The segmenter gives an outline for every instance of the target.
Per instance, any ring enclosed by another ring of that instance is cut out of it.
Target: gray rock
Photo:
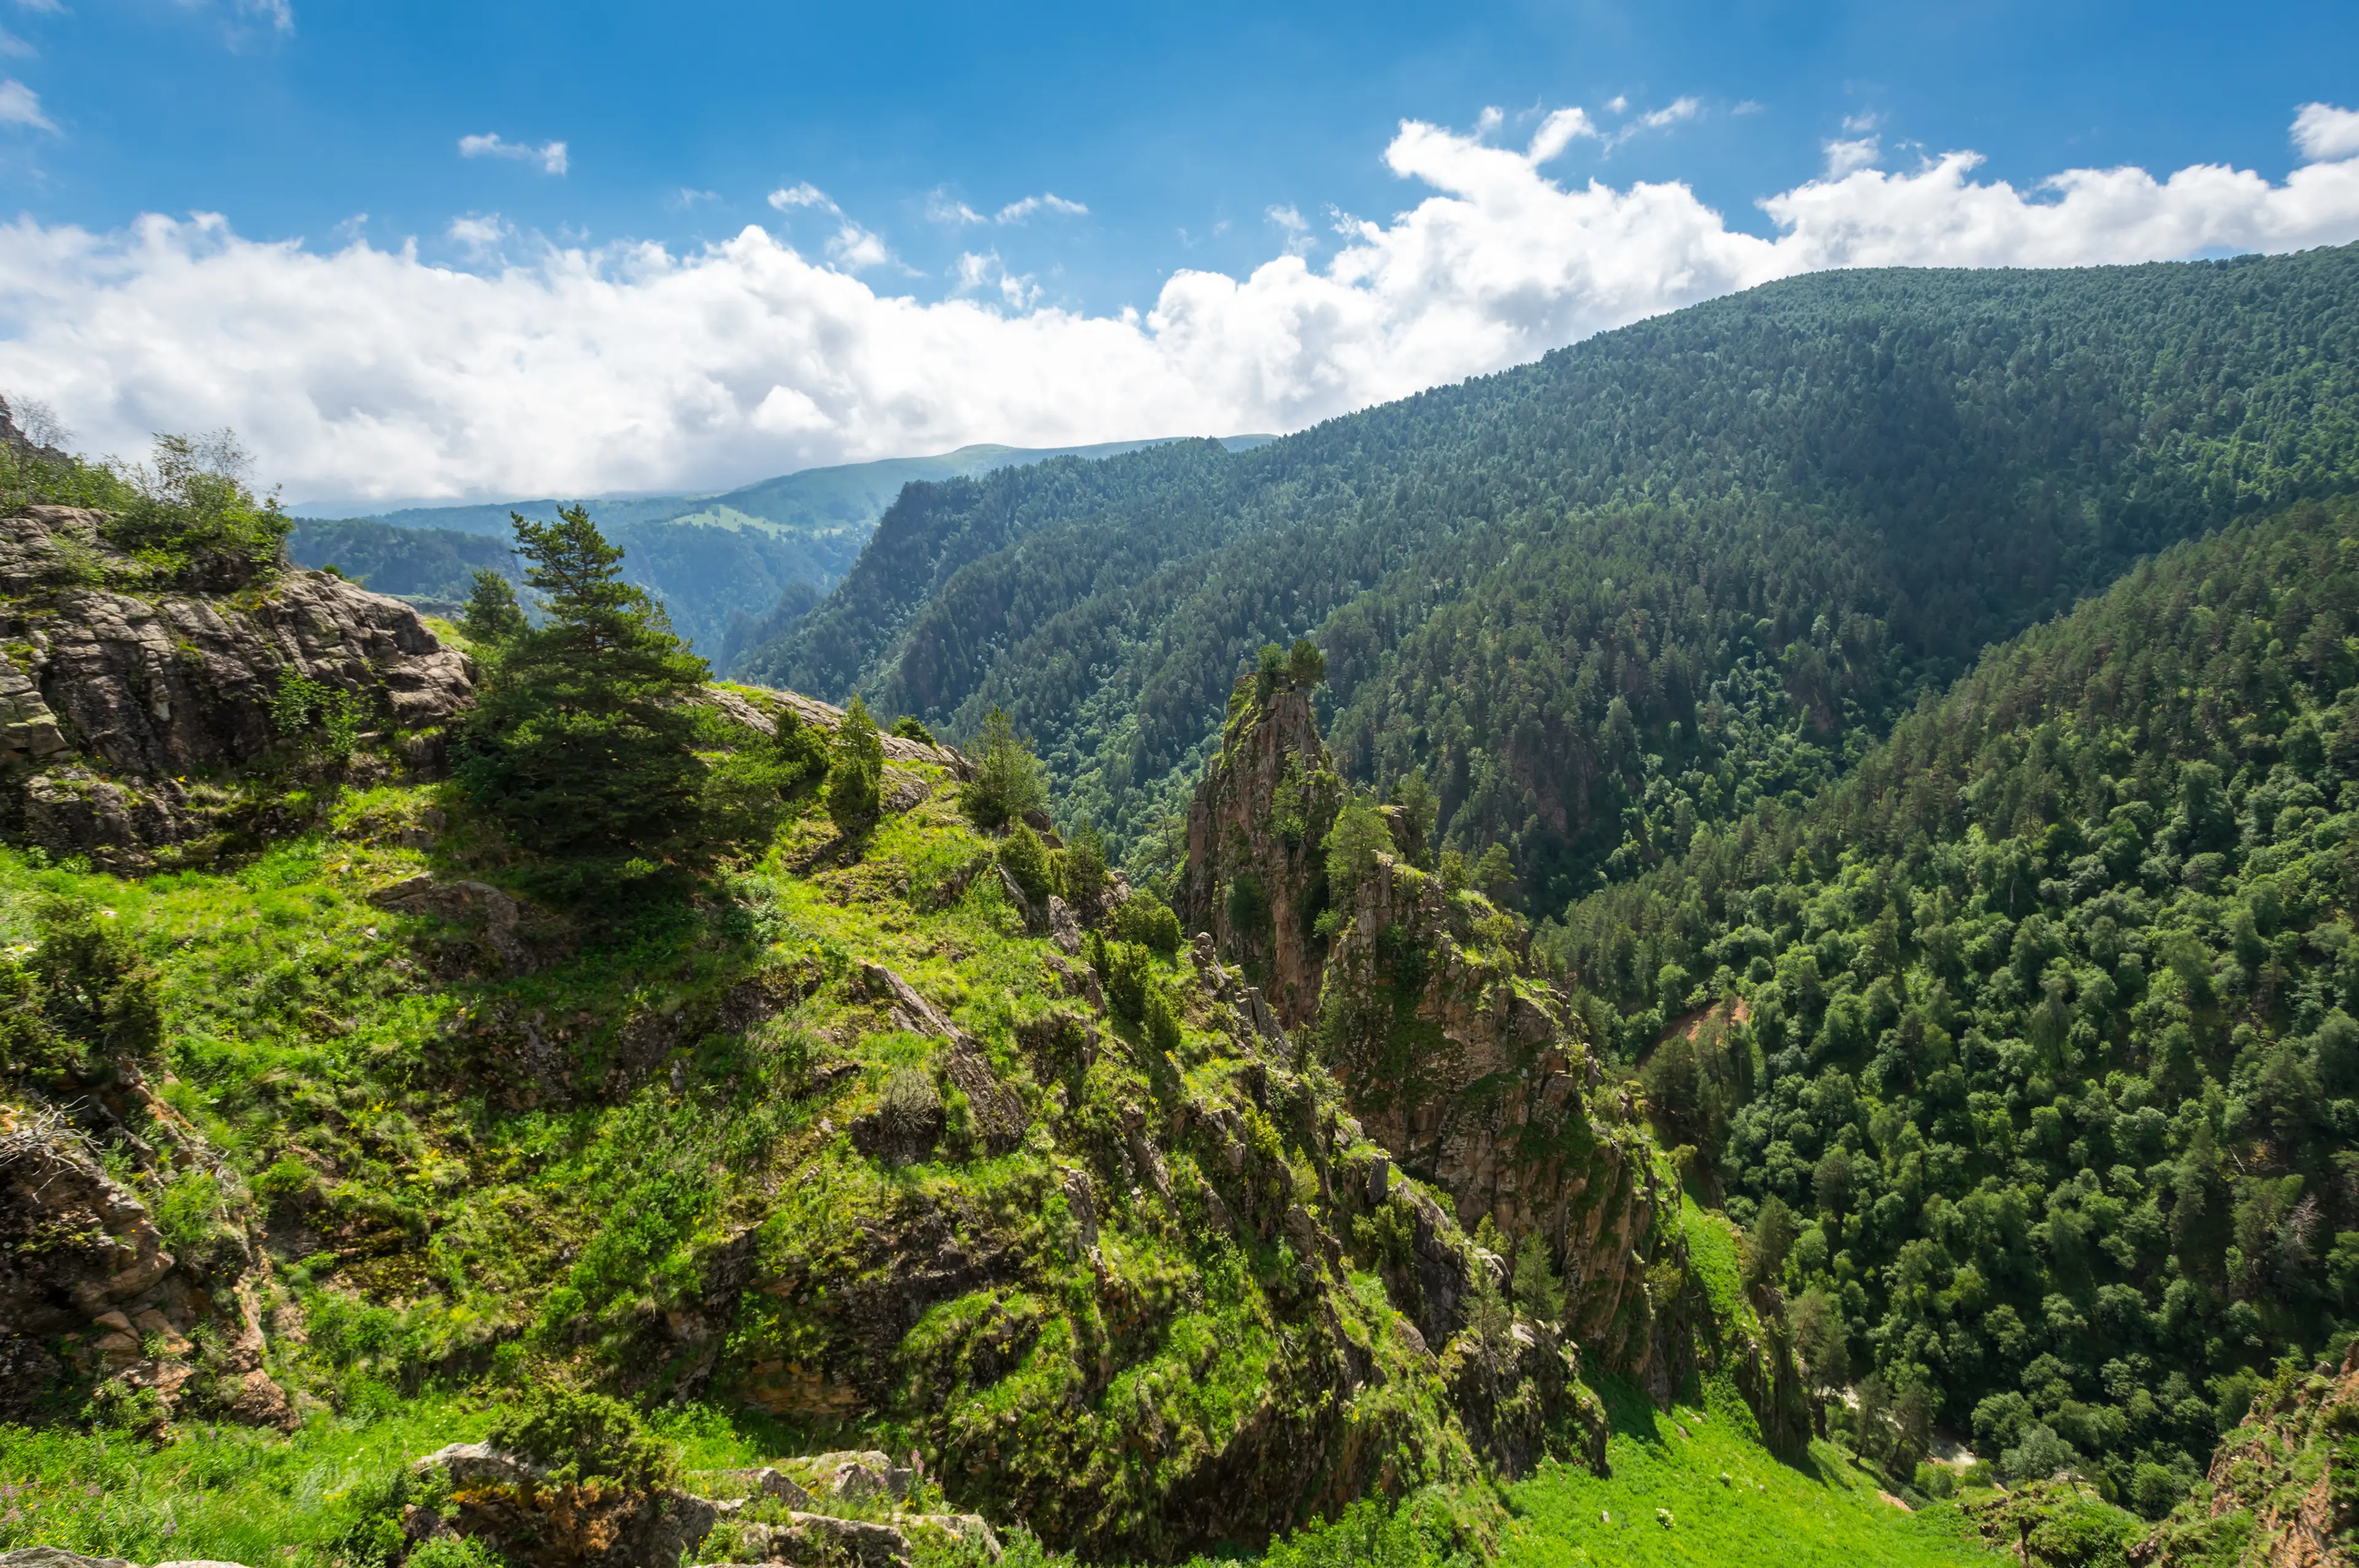
[[[115,1558],[93,1558],[50,1547],[29,1547],[0,1552],[0,1568],[136,1568],[125,1560]]]
[[[789,1529],[773,1534],[773,1553],[784,1543],[788,1561],[802,1563],[815,1556],[848,1555],[864,1568],[896,1568],[908,1562],[908,1543],[905,1534],[891,1526],[813,1513],[791,1512]]]
[[[412,1469],[422,1471],[438,1468],[445,1470],[456,1485],[517,1485],[527,1480],[540,1480],[548,1475],[547,1469],[521,1457],[479,1443],[450,1444],[414,1462]]]
[[[423,873],[375,891],[368,895],[371,904],[397,913],[429,915],[451,922],[480,926],[480,940],[496,954],[509,973],[529,973],[538,966],[538,957],[516,934],[523,910],[509,895],[487,884],[467,880],[441,881]]]
[[[180,583],[156,580],[147,567],[105,545],[100,514],[38,505],[0,519],[0,632],[27,652],[0,659],[0,762],[49,769],[15,784],[28,838],[58,852],[112,852],[114,860],[219,832],[220,801],[192,801],[187,781],[232,773],[283,743],[271,707],[284,671],[354,696],[369,721],[415,732],[444,724],[473,698],[473,673],[464,656],[441,645],[411,606],[322,573],[263,568],[230,557],[198,563]],[[190,590],[189,577],[217,591]]]
[[[869,996],[888,1004],[895,1028],[953,1042],[963,1042],[963,1033],[909,985],[908,981],[888,968],[875,963],[863,963],[861,969],[863,983]]]
[[[1051,941],[1058,949],[1069,956],[1076,956],[1082,951],[1082,942],[1081,928],[1072,910],[1061,897],[1051,893],[1047,905],[1047,925]]]
[[[693,1478],[706,1486],[745,1488],[749,1497],[769,1498],[784,1502],[791,1509],[808,1507],[813,1500],[810,1492],[775,1467],[766,1465],[756,1468],[720,1470],[698,1473]]]

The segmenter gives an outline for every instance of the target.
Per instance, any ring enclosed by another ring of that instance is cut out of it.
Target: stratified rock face
[[[1187,932],[1211,932],[1221,951],[1240,960],[1289,1028],[1307,1024],[1317,1013],[1323,946],[1311,929],[1326,898],[1321,844],[1342,800],[1342,785],[1317,730],[1309,693],[1279,684],[1264,701],[1256,701],[1250,676],[1234,694],[1222,753],[1198,793],[1190,811],[1188,860],[1178,912]]]
[[[208,1388],[212,1414],[253,1424],[291,1428],[295,1418],[282,1390],[264,1368],[255,1259],[222,1275],[190,1267],[168,1251],[147,1206],[100,1165],[92,1149],[55,1117],[0,1102],[0,1419],[25,1419],[66,1369],[43,1344],[60,1345],[84,1375],[118,1379],[128,1389],[155,1390],[165,1411],[173,1410],[201,1363],[215,1374]]]
[[[1266,975],[1272,1002],[1299,1040],[1315,1036],[1369,1136],[1408,1173],[1448,1193],[1462,1227],[1488,1217],[1510,1238],[1537,1232],[1552,1243],[1571,1289],[1566,1331],[1607,1369],[1644,1378],[1663,1395],[1692,1359],[1683,1335],[1667,1335],[1647,1282],[1649,1263],[1683,1261],[1678,1190],[1632,1116],[1594,1118],[1597,1070],[1560,995],[1525,972],[1522,953],[1486,903],[1446,895],[1439,881],[1388,855],[1336,901],[1332,941],[1318,940],[1309,924],[1331,901],[1320,845],[1341,806],[1342,786],[1318,733],[1307,694],[1279,685],[1261,699],[1248,679],[1238,686],[1222,752],[1192,805],[1182,915],[1190,929],[1211,931],[1220,949]],[[1242,885],[1266,895],[1267,920],[1234,891]]]
[[[1571,1291],[1567,1329],[1609,1368],[1645,1371],[1653,1354],[1645,1265],[1658,1251],[1680,1244],[1658,1222],[1679,1194],[1655,1167],[1642,1136],[1593,1122],[1588,1096],[1598,1072],[1554,991],[1522,974],[1511,951],[1476,945],[1437,880],[1385,857],[1355,889],[1323,974],[1324,1033],[1335,1068],[1368,1132],[1411,1173],[1450,1193],[1462,1225],[1488,1217],[1508,1237],[1538,1231],[1555,1245]]]
[[[98,513],[37,505],[0,521],[0,760],[12,827],[26,839],[60,851],[92,850],[109,860],[136,860],[142,851],[217,832],[221,814],[208,793],[286,742],[271,709],[284,671],[354,695],[366,730],[425,732],[448,722],[473,697],[469,661],[437,640],[411,607],[325,574],[288,569],[262,575],[232,564],[199,576],[220,592],[146,591],[146,568],[105,546]]]

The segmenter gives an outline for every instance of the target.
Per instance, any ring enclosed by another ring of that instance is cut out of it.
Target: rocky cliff
[[[1187,860],[1176,908],[1187,931],[1211,933],[1220,949],[1255,979],[1288,1027],[1300,1027],[1316,1016],[1325,943],[1314,927],[1328,901],[1321,841],[1333,823],[1343,787],[1318,734],[1309,693],[1279,676],[1264,694],[1248,679],[1234,694],[1219,762],[1199,789],[1189,814]]]
[[[1570,1287],[1566,1330],[1605,1368],[1641,1379],[1662,1400],[1693,1373],[1732,1370],[1773,1444],[1790,1453],[1809,1438],[1802,1383],[1777,1333],[1730,1323],[1730,1303],[1714,1307],[1690,1271],[1677,1179],[1622,1089],[1607,1087],[1564,998],[1528,973],[1521,924],[1484,899],[1386,853],[1352,887],[1332,887],[1320,842],[1335,819],[1343,791],[1303,693],[1277,681],[1265,693],[1249,677],[1238,685],[1222,752],[1193,802],[1183,903],[1223,952],[1266,976],[1278,1011],[1334,1075],[1368,1137],[1398,1166],[1449,1195],[1460,1226],[1490,1220],[1506,1238],[1546,1238]]]
[[[2241,1568],[2331,1568],[2359,1557],[2359,1344],[2354,1344],[2339,1365],[2323,1361],[2306,1373],[2288,1367],[2259,1394],[2242,1423],[2221,1440],[2202,1487],[2127,1554],[2139,1568],[2194,1568],[2198,1564],[2234,1563]]]
[[[441,644],[410,607],[331,576],[223,557],[165,569],[107,543],[103,514],[63,506],[31,506],[0,521],[0,828],[10,839],[126,867],[199,862],[273,826],[272,808],[288,780],[256,784],[256,772],[294,775],[324,737],[317,721],[321,700],[350,715],[349,739],[336,762],[364,777],[432,768],[440,759],[437,730],[471,697],[471,672],[465,656]],[[285,682],[291,675],[331,695],[289,706]]]

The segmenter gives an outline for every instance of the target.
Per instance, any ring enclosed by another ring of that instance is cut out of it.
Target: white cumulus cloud
[[[2292,127],[2292,140],[2306,158],[2314,161],[2347,158],[2359,154],[2359,112],[2315,102],[2301,106]]]
[[[926,210],[928,218],[932,222],[958,226],[984,223],[990,221],[962,200],[950,197],[945,190],[938,189],[929,194]]]
[[[810,251],[762,226],[686,251],[637,242],[586,247],[519,235],[492,216],[454,220],[448,239],[478,254],[463,269],[354,240],[328,248],[244,238],[223,216],[147,217],[111,233],[22,219],[0,226],[0,384],[45,398],[99,450],[136,452],[152,431],[235,427],[294,498],[582,493],[721,484],[816,463],[949,449],[976,439],[1052,446],[1151,434],[1289,428],[1426,386],[1513,364],[1598,330],[1770,279],[1821,268],[1876,265],[2075,265],[2338,243],[2359,239],[2359,147],[2345,141],[2348,111],[2304,108],[2293,132],[2308,160],[2281,181],[2217,164],[2156,176],[2136,168],[2069,170],[2027,187],[1976,177],[1976,155],[1954,151],[1897,170],[1844,165],[1761,201],[1771,232],[1744,233],[1681,183],[1552,178],[1548,160],[1595,126],[1559,111],[1520,148],[1493,145],[1494,115],[1469,133],[1406,121],[1385,151],[1388,168],[1419,194],[1388,220],[1336,219],[1337,245],[1322,263],[1285,250],[1243,276],[1180,270],[1146,310],[1095,316],[1042,304],[1038,287],[984,251],[959,259],[947,297],[931,302],[886,293],[860,274],[893,261],[886,243],[807,183],[771,195],[781,219],[826,224]],[[1267,215],[1288,245],[1309,227],[1289,206]]]
[[[527,144],[507,142],[495,133],[463,135],[457,145],[462,157],[489,157],[538,163],[546,174],[560,176],[568,172],[569,161],[567,144],[560,140],[552,140],[537,146]]]

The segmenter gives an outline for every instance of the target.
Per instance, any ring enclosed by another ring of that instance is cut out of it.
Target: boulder
[[[638,1568],[638,1564],[682,1563],[704,1540],[723,1515],[716,1503],[679,1488],[635,1489],[602,1477],[575,1482],[553,1481],[549,1471],[527,1459],[481,1444],[451,1444],[416,1462],[414,1469],[442,1469],[451,1480],[451,1518],[405,1524],[414,1537],[447,1529],[458,1535],[484,1540],[519,1568]]]
[[[395,913],[429,916],[472,928],[509,973],[527,974],[538,967],[538,957],[516,933],[524,910],[511,896],[485,883],[469,880],[441,881],[422,873],[379,889],[368,894],[370,903]]]

